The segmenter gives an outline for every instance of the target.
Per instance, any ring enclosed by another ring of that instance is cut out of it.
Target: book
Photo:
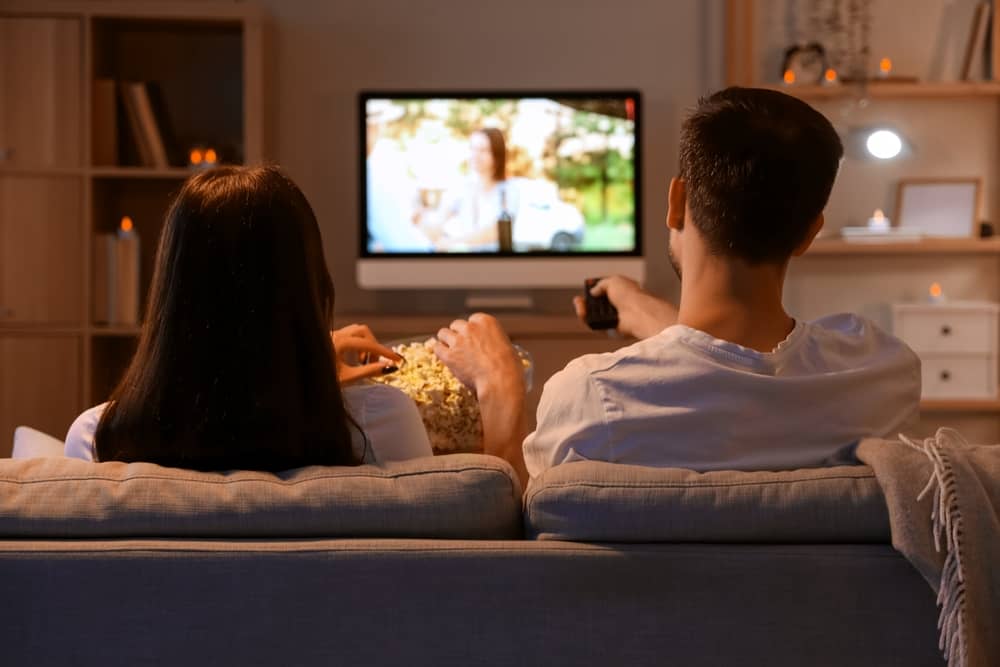
[[[982,58],[985,48],[987,32],[991,15],[990,2],[983,1],[978,3],[974,12],[964,55],[960,78],[963,82],[970,80],[974,73],[973,68],[977,61],[981,65]],[[982,72],[980,67],[976,75],[981,79]]]
[[[145,82],[131,82],[127,84],[128,93],[132,100],[139,125],[140,131],[148,148],[152,162],[152,166],[159,168],[167,168],[169,163],[165,146],[157,124]]]
[[[93,86],[92,137],[93,137],[91,163],[96,166],[118,165],[118,117],[116,99],[116,82],[111,79],[96,79]]]
[[[119,92],[125,114],[127,126],[138,156],[139,166],[155,166],[152,150],[147,142],[138,113],[135,99],[131,93],[130,82],[119,82]]]
[[[174,165],[185,165],[187,161],[187,155],[181,148],[174,131],[174,127],[169,115],[162,86],[154,81],[146,82],[146,91],[166,154],[168,162]]]

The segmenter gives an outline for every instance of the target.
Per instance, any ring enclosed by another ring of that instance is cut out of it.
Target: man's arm
[[[677,322],[678,311],[675,306],[644,291],[635,281],[625,277],[616,275],[601,279],[590,291],[593,296],[606,295],[618,311],[619,317],[618,331],[623,335],[643,339],[654,335]],[[579,318],[583,321],[585,314],[584,297],[576,296],[574,300],[574,307]]]
[[[513,466],[524,488],[528,478],[521,446],[527,433],[525,407],[525,391],[523,367],[505,332],[494,317],[481,313],[475,313],[466,320],[457,320],[438,332],[435,352],[461,382],[475,391],[479,402],[484,434],[484,452],[505,459]]]

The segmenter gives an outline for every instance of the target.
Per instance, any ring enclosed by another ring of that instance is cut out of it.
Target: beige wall
[[[662,251],[667,239],[663,226],[667,185],[676,160],[676,135],[684,109],[694,104],[701,93],[721,82],[722,28],[721,2],[696,0],[507,0],[498,3],[473,0],[264,0],[273,20],[274,81],[271,86],[270,109],[274,131],[272,155],[288,169],[315,207],[323,231],[326,253],[337,289],[338,312],[462,312],[463,292],[375,293],[357,288],[354,276],[358,222],[357,165],[358,161],[356,93],[365,88],[421,89],[546,88],[639,88],[644,95],[644,242],[647,247],[649,284],[662,293],[675,294],[676,281]],[[535,294],[541,310],[557,311],[567,309],[568,291]]]

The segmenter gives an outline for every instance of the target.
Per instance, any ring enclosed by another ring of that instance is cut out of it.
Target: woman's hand
[[[341,384],[346,384],[366,378],[378,376],[396,370],[398,364],[404,359],[391,349],[380,344],[366,325],[352,324],[330,332],[336,358],[338,378]],[[377,359],[372,363],[370,359]]]

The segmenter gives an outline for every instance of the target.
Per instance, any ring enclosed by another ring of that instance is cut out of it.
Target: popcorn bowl
[[[463,385],[439,359],[433,350],[434,336],[419,336],[385,342],[406,360],[395,372],[371,380],[395,387],[414,399],[435,454],[483,452],[483,433],[478,401],[473,391]],[[523,366],[526,391],[530,391],[533,383],[533,359],[527,350],[515,343],[514,348]]]

